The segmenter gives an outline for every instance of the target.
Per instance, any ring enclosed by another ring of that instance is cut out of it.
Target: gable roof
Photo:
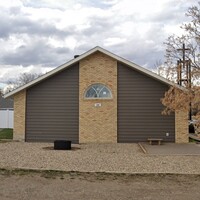
[[[12,96],[19,92],[32,86],[48,78],[70,66],[78,62],[84,58],[96,52],[100,52],[105,54],[120,62],[125,64],[142,73],[147,75],[148,76],[170,86],[174,86],[182,90],[184,90],[184,88],[160,76],[155,73],[136,64],[123,58],[104,49],[98,46],[90,50],[67,62],[60,66],[43,75],[32,81],[10,92],[4,95],[4,98],[7,98]]]

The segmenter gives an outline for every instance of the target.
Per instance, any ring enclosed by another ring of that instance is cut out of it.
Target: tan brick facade
[[[186,111],[176,111],[175,114],[175,142],[178,143],[188,143],[189,139],[188,134],[188,112]]]
[[[79,78],[79,143],[92,142],[117,142],[117,61],[99,52],[97,52],[80,61]],[[106,85],[111,90],[113,98],[105,100],[99,99],[85,99],[84,96],[85,91],[90,85],[96,83],[100,83]],[[95,107],[95,103],[99,103],[102,105],[99,107]]]
[[[18,93],[14,96],[14,130],[13,139],[20,140],[24,140],[25,138],[25,118],[26,100],[26,91],[24,90]]]
[[[114,59],[100,52],[96,52],[80,60],[79,65],[79,143],[98,142],[108,142],[117,143],[117,61]],[[25,139],[25,125],[26,103],[26,91],[24,90],[14,95],[14,139],[23,140]],[[188,143],[188,114],[184,111],[176,111],[175,116],[175,143]],[[96,83],[100,83],[107,86],[111,90],[112,94],[112,99],[86,99],[84,96],[86,89],[91,85]],[[98,103],[102,105],[98,107],[94,105]]]

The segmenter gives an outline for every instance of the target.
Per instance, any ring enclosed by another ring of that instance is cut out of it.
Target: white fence
[[[1,109],[0,112],[0,128],[13,128],[13,117],[14,113],[13,109]]]

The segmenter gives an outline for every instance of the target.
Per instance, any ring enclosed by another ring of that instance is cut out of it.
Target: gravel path
[[[0,143],[0,168],[22,168],[56,170],[91,172],[109,172],[132,173],[169,173],[192,174],[200,174],[200,156],[165,156],[145,155],[137,144],[91,144],[73,145],[73,150],[69,151],[59,151],[53,150],[53,143],[36,143],[14,142],[8,142],[6,143]]]

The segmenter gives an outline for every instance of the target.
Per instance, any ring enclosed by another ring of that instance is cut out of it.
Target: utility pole
[[[191,89],[191,61],[190,59],[186,60],[186,51],[187,51],[191,50],[189,48],[185,48],[185,44],[183,42],[183,45],[181,49],[177,49],[178,51],[182,51],[182,59],[179,59],[177,62],[177,83],[182,86],[186,86],[187,88]],[[191,102],[190,103],[190,108],[189,117],[190,121],[192,119],[192,115]]]
[[[177,63],[177,83],[182,86],[183,86],[183,84],[188,87],[190,88],[191,86],[191,60],[186,60],[186,56],[185,55],[186,51],[190,50],[189,48],[185,48],[185,44],[183,42],[183,47],[181,49],[177,49],[178,51],[182,51],[182,59],[178,60]]]

